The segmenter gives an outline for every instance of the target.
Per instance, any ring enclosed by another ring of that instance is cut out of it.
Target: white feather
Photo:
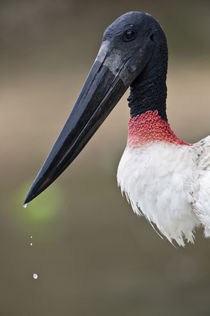
[[[195,213],[204,227],[204,232],[206,237],[210,237],[210,135],[197,143],[193,146],[197,155],[196,164],[197,168],[196,173],[194,179],[192,194],[192,203],[193,209]]]
[[[117,177],[118,183],[127,198],[130,202],[134,212],[139,215],[143,214],[151,223],[155,224],[159,231],[171,242],[176,241],[180,246],[184,246],[185,241],[193,242],[194,238],[194,231],[196,227],[202,224],[205,228],[205,235],[210,237],[210,137],[208,137],[192,146],[178,145],[162,142],[156,142],[133,148],[131,147],[126,147],[118,167]]]

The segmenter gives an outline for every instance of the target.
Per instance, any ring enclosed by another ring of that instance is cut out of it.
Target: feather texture
[[[206,237],[210,237],[210,136],[208,136],[192,146],[195,150],[196,155],[195,162],[196,166],[196,170],[192,187],[192,206],[195,213],[204,227],[204,232]]]

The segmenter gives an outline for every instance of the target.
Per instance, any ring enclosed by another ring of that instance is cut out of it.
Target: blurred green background
[[[145,219],[134,215],[116,185],[116,168],[126,142],[129,113],[125,96],[70,168],[44,193],[25,209],[21,206],[26,192],[60,131],[72,107],[98,51],[104,29],[116,18],[127,11],[136,10],[148,12],[160,21],[167,35],[169,48],[168,101],[168,114],[171,125],[179,137],[192,143],[209,134],[210,107],[209,102],[210,72],[210,1],[203,1],[98,1],[65,0],[55,1],[45,0],[0,1],[0,99],[1,109],[0,124],[1,166],[0,196],[1,200],[0,221],[0,315],[34,316],[61,315],[110,315],[130,316],[145,315],[210,315],[210,240],[204,239],[202,230],[197,232],[195,245],[188,245],[185,249],[175,248],[165,240],[161,240]],[[39,279],[33,280],[32,273],[38,273]],[[33,246],[28,246],[32,240]]]

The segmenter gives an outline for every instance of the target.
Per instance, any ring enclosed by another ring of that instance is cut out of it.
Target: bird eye
[[[150,40],[153,41],[154,41],[154,35],[152,33],[150,36]]]
[[[123,35],[123,41],[127,41],[125,42],[130,41],[131,41],[135,39],[136,37],[136,32],[134,30],[128,29],[130,30],[126,30]]]

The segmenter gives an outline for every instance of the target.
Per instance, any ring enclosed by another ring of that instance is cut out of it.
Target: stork
[[[144,215],[149,222],[164,236],[171,242],[176,242],[179,246],[184,246],[186,242],[194,242],[194,234],[196,227],[203,226],[205,236],[210,237],[210,135],[195,144],[190,144],[178,138],[171,129],[167,119],[166,110],[167,89],[166,84],[168,53],[166,37],[159,23],[150,14],[139,12],[128,12],[118,18],[105,30],[100,49],[80,94],[70,115],[51,151],[31,187],[25,200],[25,204],[32,200],[50,185],[72,162],[77,156],[130,86],[130,95],[128,99],[130,110],[127,145],[120,161],[117,173],[118,184],[130,203],[134,212],[139,215]]]

